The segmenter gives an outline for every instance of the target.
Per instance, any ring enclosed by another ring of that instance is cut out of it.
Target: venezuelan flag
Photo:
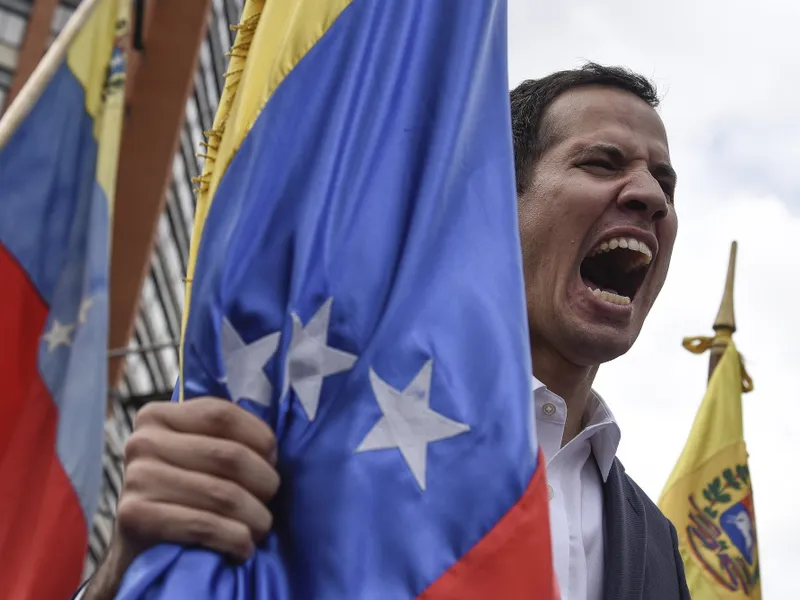
[[[184,399],[205,395],[226,397],[268,422],[278,436],[282,487],[274,508],[275,530],[248,562],[237,566],[203,549],[161,545],[140,556],[127,572],[117,599],[327,599],[522,600],[554,597],[546,490],[532,413],[532,380],[516,206],[507,71],[506,2],[502,0],[247,0],[233,49],[228,82],[209,140],[193,238],[181,377]]]
[[[0,380],[3,384],[0,424],[0,598],[19,600],[69,599],[80,581],[90,525],[99,493],[107,392],[107,345],[109,238],[123,110],[125,65],[124,44],[130,9],[127,0],[98,0],[38,99],[0,152]]]
[[[717,342],[727,346],[711,377],[707,391],[697,414],[686,445],[664,489],[658,505],[676,527],[688,585],[693,600],[761,600],[760,571],[753,499],[753,491],[743,430],[741,392],[752,390],[752,382],[743,367],[741,358],[730,336],[718,336]],[[693,352],[701,352],[711,347],[711,339],[693,338],[685,341],[685,346]]]

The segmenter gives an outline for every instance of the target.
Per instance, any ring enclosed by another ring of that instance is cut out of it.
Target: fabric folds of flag
[[[0,151],[0,357],[0,380],[4,383],[0,415],[0,598],[31,600],[70,598],[80,581],[88,536],[100,486],[103,431],[107,394],[107,339],[109,232],[122,121],[125,62],[122,47],[130,6],[127,0],[100,0],[31,110]]]
[[[752,488],[743,431],[741,392],[752,390],[752,382],[744,369],[741,358],[732,340],[726,336],[727,346],[710,379],[708,389],[697,414],[686,445],[664,489],[659,504],[664,513],[676,526],[688,585],[693,599],[698,600],[753,600],[761,598],[759,561]],[[703,338],[687,339],[684,345],[693,352],[702,352],[710,347],[710,340]]]
[[[422,599],[553,598],[554,588],[544,474],[533,427],[530,356],[517,222],[508,90],[506,1],[248,0],[233,48],[228,87],[209,138],[207,164],[200,182],[182,362],[184,399],[205,395],[225,396],[268,421],[278,436],[282,486],[274,506],[275,530],[252,558],[241,566],[205,550],[161,545],[141,555],[127,572],[117,599]]]

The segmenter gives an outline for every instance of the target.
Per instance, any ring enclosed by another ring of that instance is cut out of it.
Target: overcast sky
[[[730,241],[740,242],[736,289],[737,343],[755,383],[755,392],[744,396],[745,432],[754,487],[764,598],[800,598],[800,579],[794,571],[800,561],[800,487],[796,472],[800,455],[800,392],[796,367],[800,366],[800,259],[794,246],[800,241],[800,34],[800,3],[795,0],[766,0],[756,3],[733,0],[672,0],[668,3],[639,0],[573,0],[569,2],[510,0],[510,84],[589,61],[628,66],[654,79],[665,96],[660,111],[669,134],[672,158],[680,177],[676,200],[680,226],[670,272],[664,289],[631,353],[601,369],[596,387],[609,404],[623,430],[619,456],[633,477],[655,501],[681,451],[705,388],[708,356],[694,356],[681,348],[682,336],[710,334],[723,289]]]

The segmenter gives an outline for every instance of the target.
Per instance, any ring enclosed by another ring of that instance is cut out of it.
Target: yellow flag
[[[753,600],[761,598],[759,561],[752,488],[744,439],[741,397],[743,391],[752,390],[752,383],[745,371],[739,354],[728,336],[727,348],[713,373],[705,396],[694,422],[686,445],[666,485],[659,502],[660,507],[677,529],[689,589],[694,600]],[[698,346],[688,341],[684,343],[689,350],[697,351]],[[698,348],[702,351],[710,345],[705,343]]]

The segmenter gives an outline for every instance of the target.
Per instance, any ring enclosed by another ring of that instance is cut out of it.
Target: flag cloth
[[[727,346],[711,377],[707,391],[694,422],[686,445],[664,489],[659,504],[664,513],[676,526],[688,584],[693,600],[760,600],[760,572],[752,488],[744,439],[741,397],[743,391],[752,390],[752,382],[744,369],[740,355],[730,337],[726,337]],[[703,338],[688,339],[683,344],[692,351],[701,352],[710,347],[710,340]]]
[[[107,387],[107,360],[109,236],[124,99],[125,58],[123,48],[130,6],[127,0],[101,0],[70,46],[67,55],[30,111],[0,153],[0,380],[4,385],[0,412],[0,597],[18,600],[69,599],[80,582],[89,531],[100,488]]]
[[[127,572],[117,599],[424,599],[553,598],[547,496],[533,420],[531,366],[516,208],[508,86],[505,0],[448,1],[370,0],[248,0],[230,62],[229,86],[209,137],[207,164],[201,182],[189,277],[192,287],[183,347],[184,398],[209,395],[229,398],[269,422],[278,437],[282,485],[274,505],[275,529],[253,558],[238,567],[212,552],[162,544],[139,557]]]

